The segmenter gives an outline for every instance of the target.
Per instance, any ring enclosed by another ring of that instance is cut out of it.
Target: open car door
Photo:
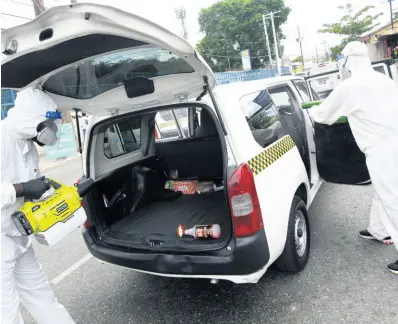
[[[365,184],[370,182],[370,178],[366,163],[365,155],[360,150],[355,140],[346,117],[341,117],[334,125],[327,125],[314,122],[314,137],[316,149],[317,166],[319,174],[325,181],[342,184]],[[307,86],[310,88],[310,82],[311,77],[306,77]],[[311,95],[311,100],[314,100],[312,92]],[[333,71],[330,73],[336,73]]]

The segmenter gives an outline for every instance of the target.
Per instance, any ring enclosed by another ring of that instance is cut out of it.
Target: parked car
[[[337,64],[334,63],[326,68],[324,67],[320,69],[312,69],[310,75],[305,77],[306,80],[317,93],[323,99],[327,98],[334,88],[339,84],[340,80],[340,75],[338,69]],[[382,73],[388,76],[394,80],[398,88],[398,62],[391,59],[383,59],[385,60],[371,62],[375,71]]]
[[[320,63],[316,66],[312,67],[310,71],[309,76],[315,76],[311,80],[311,85],[314,89],[319,95],[322,99],[326,98],[333,90],[337,86],[340,81],[340,75],[337,73],[329,74],[325,75],[324,73],[339,70],[336,62],[331,63]]]
[[[239,83],[216,87],[214,75],[204,60],[186,41],[149,21],[114,8],[93,4],[79,4],[50,8],[38,18],[24,25],[2,31],[2,39],[5,46],[2,57],[2,87],[21,89],[32,86],[42,89],[54,99],[60,109],[76,108],[92,116],[84,150],[84,175],[95,180],[95,186],[83,201],[88,218],[83,231],[84,240],[90,252],[99,260],[150,274],[173,277],[223,279],[238,283],[256,283],[273,263],[285,271],[298,272],[306,266],[310,252],[310,224],[308,210],[324,179],[333,182],[356,184],[370,179],[364,161],[347,124],[327,126],[315,124],[315,134],[309,115],[301,109],[301,102],[320,98],[302,78],[290,76]],[[221,229],[221,237],[202,239],[177,235],[177,228],[180,224],[189,227],[200,224],[219,224]],[[179,124],[183,118],[188,131],[161,140],[155,138],[157,123],[163,121]],[[213,183],[215,189],[203,194],[185,194],[168,186],[172,182],[185,182],[186,187],[194,184]]]

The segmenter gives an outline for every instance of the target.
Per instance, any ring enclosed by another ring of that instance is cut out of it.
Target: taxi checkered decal
[[[280,158],[294,147],[295,147],[295,144],[291,137],[288,135],[268,147],[262,152],[247,162],[249,166],[254,175],[258,175],[260,173]]]

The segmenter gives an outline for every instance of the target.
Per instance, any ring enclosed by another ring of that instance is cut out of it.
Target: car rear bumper
[[[228,247],[221,250],[210,252],[190,254],[173,254],[133,250],[127,250],[117,249],[97,241],[92,234],[90,230],[84,229],[83,236],[86,244],[91,254],[98,259],[117,265],[155,274],[196,276],[219,275],[223,276],[234,275],[248,275],[257,272],[266,266],[270,258],[266,236],[263,229],[254,235],[246,238],[232,239]]]

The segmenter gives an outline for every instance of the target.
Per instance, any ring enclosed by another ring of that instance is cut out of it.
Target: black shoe
[[[370,240],[379,240],[376,238],[366,230],[363,230],[359,232],[359,234],[362,238]],[[391,237],[387,237],[381,240],[380,241],[388,245],[393,243]]]
[[[393,273],[398,275],[398,261],[394,262],[396,263],[392,263],[387,266],[389,270]]]

